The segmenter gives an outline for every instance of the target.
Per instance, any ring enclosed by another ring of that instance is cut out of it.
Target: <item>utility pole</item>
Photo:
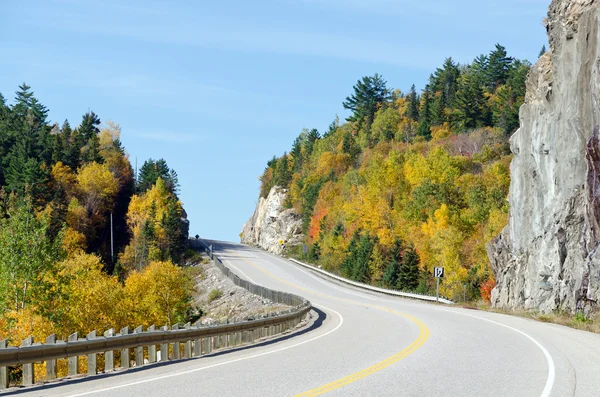
[[[110,218],[110,229],[111,247],[111,262],[115,263],[114,262],[114,250],[113,231],[113,215],[111,211]]]

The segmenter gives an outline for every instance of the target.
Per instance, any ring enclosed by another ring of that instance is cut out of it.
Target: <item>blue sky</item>
[[[343,119],[347,114],[341,104],[361,75],[382,74],[390,87],[407,90],[413,82],[422,89],[430,73],[449,56],[460,62],[469,62],[479,54],[489,52],[498,41],[515,57],[534,61],[546,39],[542,22],[550,0],[307,0],[159,2],[147,1],[80,0],[0,1],[0,92],[11,101],[18,85],[24,81],[31,85],[36,95],[50,110],[51,121],[62,123],[67,118],[74,127],[86,111],[93,110],[104,121],[112,120],[122,125],[122,139],[134,165],[136,157],[139,167],[146,158],[164,158],[178,173],[181,185],[181,197],[191,222],[191,234],[237,242],[242,225],[252,213],[258,198],[260,175],[271,156],[285,152],[304,127],[324,131],[337,114]]]

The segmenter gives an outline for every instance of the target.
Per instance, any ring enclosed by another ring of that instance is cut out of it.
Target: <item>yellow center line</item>
[[[416,324],[420,331],[419,336],[406,348],[384,360],[362,370],[332,382],[299,394],[293,397],[302,397],[317,396],[364,378],[385,368],[390,366],[411,354],[424,344],[429,336],[429,331],[423,322],[415,317],[378,305],[374,305],[355,301],[349,299],[339,298],[316,292],[300,286],[298,286],[280,278],[263,269],[248,259],[236,254],[234,254],[268,276],[282,283],[310,294],[352,304],[369,307],[395,314],[406,318]]]

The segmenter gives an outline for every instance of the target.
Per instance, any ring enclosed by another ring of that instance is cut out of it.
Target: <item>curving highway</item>
[[[401,396],[600,396],[600,335],[517,317],[431,304],[375,294],[337,284],[279,257],[242,245],[212,241],[207,241],[214,245],[216,254],[241,277],[270,288],[299,294],[310,300],[315,308],[314,321],[308,329],[274,343],[270,342],[226,353],[118,373],[62,382],[8,393],[31,396],[257,396]]]

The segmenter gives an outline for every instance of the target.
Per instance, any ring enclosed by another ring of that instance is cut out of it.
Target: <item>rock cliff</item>
[[[509,224],[497,238],[488,245],[488,253],[498,285],[492,292],[492,302],[494,306],[531,308],[546,312],[557,309],[586,312],[592,309],[600,297],[600,158],[599,124],[600,120],[600,42],[599,38],[600,2],[596,0],[553,0],[545,22],[551,48],[532,69],[528,78],[525,102],[520,111],[520,128],[510,139],[514,158],[511,164],[510,207]]]
[[[303,240],[302,227],[302,220],[299,214],[293,209],[288,209],[284,208],[284,204],[287,194],[287,190],[276,186],[271,189],[266,199],[261,197],[251,218],[244,224],[241,235],[241,243],[253,245],[277,254],[281,254],[283,250],[283,246],[279,243],[283,241],[287,247],[300,244]]]

